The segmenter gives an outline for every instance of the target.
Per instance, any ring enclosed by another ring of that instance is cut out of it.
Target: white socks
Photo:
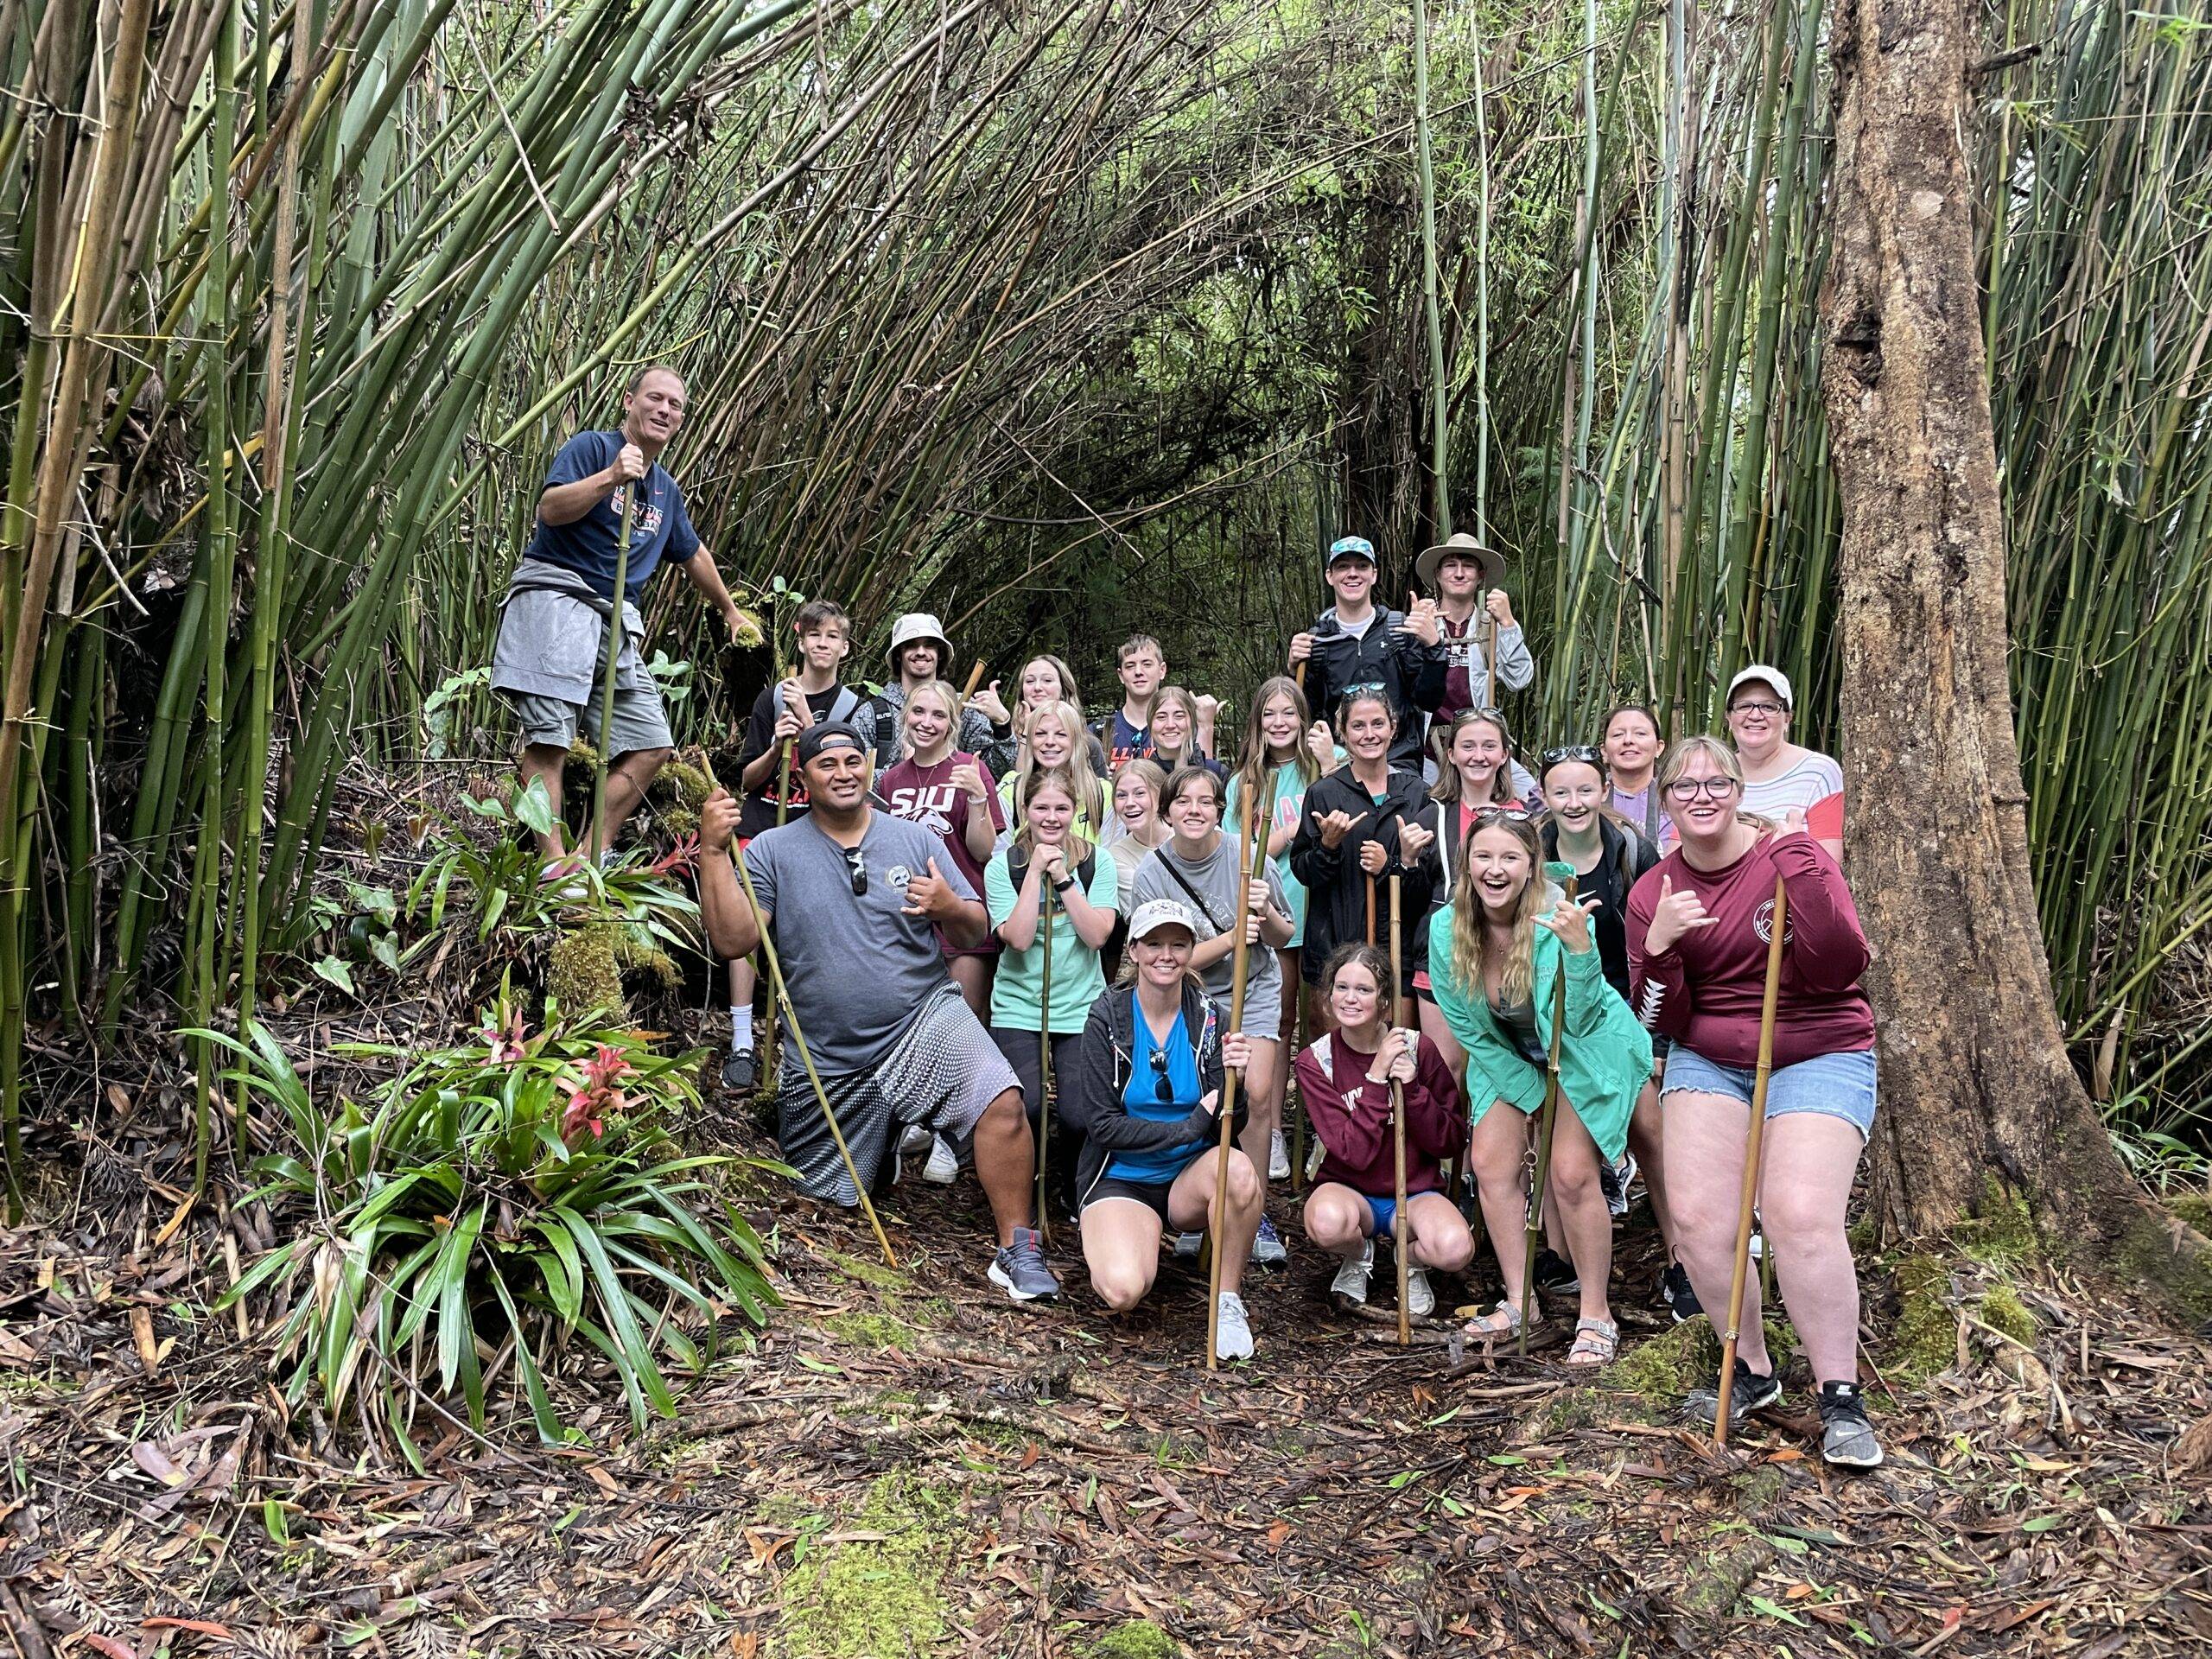
[[[731,1045],[733,1051],[751,1050],[753,1046],[753,1011],[750,1006],[731,1008],[732,1032]]]

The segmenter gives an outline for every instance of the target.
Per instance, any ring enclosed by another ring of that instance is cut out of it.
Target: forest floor
[[[0,1654],[200,1655],[1065,1655],[1133,1659],[1253,1651],[1304,1655],[1776,1653],[2159,1655],[2212,1649],[2212,1347],[1990,1238],[1865,1267],[1875,1362],[1919,1379],[1869,1389],[1890,1462],[1856,1479],[1824,1470],[1802,1382],[1721,1457],[1675,1415],[1683,1357],[1711,1336],[1651,1309],[1652,1237],[1631,1224],[1615,1282],[1630,1348],[1621,1368],[1585,1385],[1546,1355],[1461,1353],[1433,1326],[1401,1351],[1391,1326],[1335,1313],[1324,1298],[1331,1266],[1291,1230],[1292,1266],[1249,1285],[1258,1357],[1214,1374],[1202,1369],[1204,1280],[1173,1263],[1138,1316],[1108,1318],[1062,1243],[1058,1306],[1017,1311],[982,1279],[987,1217],[975,1185],[901,1187],[886,1212],[901,1266],[885,1268],[863,1224],[755,1184],[743,1203],[769,1243],[783,1306],[682,1394],[678,1416],[634,1435],[618,1391],[582,1369],[556,1385],[582,1445],[547,1450],[512,1428],[436,1436],[425,1475],[364,1452],[359,1427],[283,1404],[262,1344],[209,1304],[270,1239],[257,1206],[200,1205],[90,1164],[75,1186],[47,1193],[45,1223],[0,1236]],[[727,1137],[764,1152],[751,1123],[732,1113]]]

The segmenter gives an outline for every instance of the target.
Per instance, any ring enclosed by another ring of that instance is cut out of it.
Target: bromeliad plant
[[[275,1336],[290,1400],[316,1391],[334,1417],[352,1402],[369,1426],[373,1402],[411,1462],[421,1461],[411,1432],[426,1411],[449,1417],[455,1395],[469,1424],[481,1427],[501,1371],[510,1367],[541,1439],[563,1440],[547,1380],[570,1360],[577,1336],[613,1368],[636,1422],[675,1411],[666,1361],[696,1373],[711,1358],[719,1320],[734,1313],[757,1326],[774,1302],[758,1236],[702,1179],[709,1168],[747,1160],[681,1154],[669,1132],[698,1102],[690,1081],[698,1057],[657,1055],[632,1033],[564,1024],[550,1001],[544,1027],[529,1030],[521,1007],[503,992],[470,1043],[421,1056],[367,1101],[319,1105],[274,1036],[257,1027],[249,1040],[199,1032],[236,1058],[229,1077],[280,1113],[289,1148],[257,1160],[264,1197],[296,1201],[300,1235],[247,1272],[224,1305],[272,1287],[289,1304]],[[347,1053],[397,1059],[396,1049],[361,1045]]]

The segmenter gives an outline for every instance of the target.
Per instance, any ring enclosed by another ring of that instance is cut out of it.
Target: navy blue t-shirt
[[[630,486],[636,494],[626,585],[628,597],[635,602],[664,558],[686,563],[698,550],[701,542],[688,517],[682,493],[671,474],[656,461],[645,477]],[[539,521],[527,555],[582,575],[602,597],[613,597],[620,529],[620,494],[616,492],[573,523],[555,526]],[[576,435],[562,448],[549,470],[543,487],[573,484],[602,471],[611,465],[625,442],[620,431],[588,431]]]

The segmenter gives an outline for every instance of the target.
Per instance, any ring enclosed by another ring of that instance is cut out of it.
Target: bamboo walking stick
[[[1364,942],[1370,947],[1376,944],[1376,887],[1375,876],[1370,874],[1365,876]]]
[[[1537,1145],[1524,1232],[1523,1284],[1516,1352],[1525,1357],[1529,1319],[1535,1304],[1534,1277],[1535,1261],[1544,1232],[1544,1202],[1557,1109],[1560,1093],[1560,1068],[1565,1019],[1566,965],[1563,957],[1554,986],[1551,1033],[1548,1047],[1545,1092],[1537,1124]],[[1566,903],[1576,901],[1577,880],[1571,872],[1566,878]]]
[[[1232,1149],[1237,1073],[1225,1069],[1221,1095],[1211,1255],[1205,1364],[1209,1370],[1217,1369],[1217,1342],[1224,1255],[1220,1236],[1225,1219],[1228,1199],[1229,1160]],[[1249,960],[1248,928],[1251,881],[1260,879],[1261,858],[1264,849],[1264,822],[1272,816],[1274,795],[1271,791],[1268,814],[1262,815],[1255,802],[1248,806],[1249,826],[1243,846],[1233,951],[1231,998],[1229,1030],[1233,1033],[1241,1027],[1245,995]]]
[[[635,497],[632,483],[626,480],[620,486],[622,497],[613,601],[609,616],[606,650],[607,661],[601,685],[593,810],[587,842],[588,857],[595,868],[604,848],[607,781],[612,743],[612,727],[619,660],[625,641],[625,599]]]
[[[897,1268],[897,1260],[855,1163],[798,1021],[794,1009],[789,1014],[790,1029],[819,1107],[861,1205],[888,1265]],[[769,971],[772,994],[771,1014],[777,1001],[789,1000],[779,959],[766,926],[760,929],[760,949]],[[733,835],[730,849],[736,869],[757,921],[760,914],[757,892],[752,881],[742,847]],[[710,765],[706,768],[710,784],[720,788]]]
[[[1485,600],[1485,677],[1484,709],[1494,711],[1497,708],[1497,625],[1495,614],[1488,612]]]
[[[1394,1073],[1390,1078],[1394,1173],[1393,1245],[1397,1288],[1397,1339],[1401,1347],[1410,1345],[1410,1318],[1408,1300],[1407,1158],[1403,1084]],[[1404,1019],[1403,992],[1401,982],[1401,875],[1395,872],[1389,876],[1389,957],[1392,986],[1389,1023],[1402,1030]]]
[[[1726,1446],[1732,1392],[1732,1370],[1740,1335],[1742,1309],[1749,1265],[1749,1241],[1759,1182],[1766,1101],[1770,1080],[1787,912],[1787,894],[1783,879],[1777,874],[1775,885],[1759,1037],[1732,1265],[1727,1326],[1724,1340],[1717,1399],[1714,1443],[1717,1450]]]
[[[1055,897],[1049,880],[1039,868],[1040,912],[1039,922],[1042,954],[1040,972],[1039,1082],[1039,1132],[1038,1139],[1036,1215],[1040,1240],[1049,1244],[1052,1231],[1047,1216],[1047,1174],[1051,1115],[1050,1090],[1052,1079],[1050,1012],[1052,975],[1052,920]]]

